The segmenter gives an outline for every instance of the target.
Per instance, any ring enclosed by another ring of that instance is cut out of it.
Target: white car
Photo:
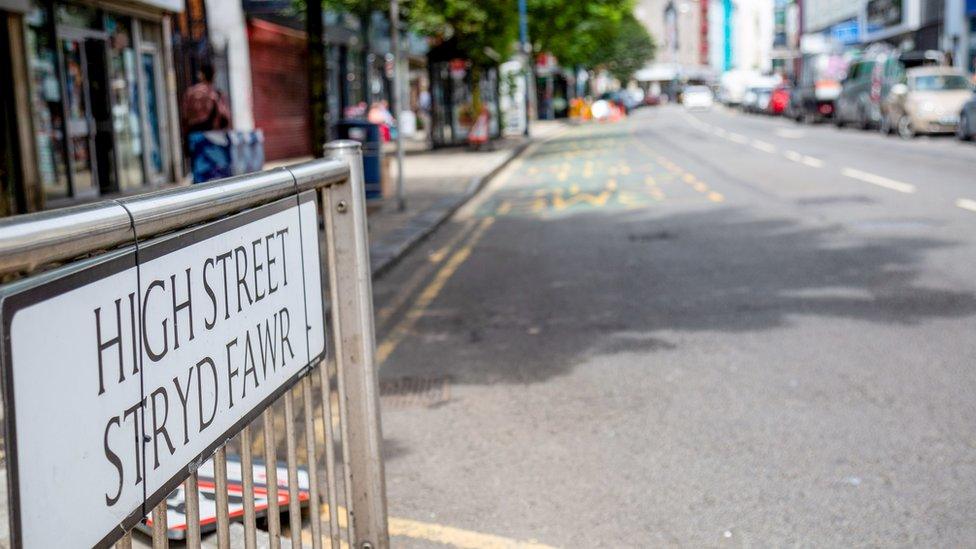
[[[686,109],[692,110],[695,109],[701,109],[705,110],[710,109],[713,103],[713,95],[711,90],[705,86],[690,86],[684,89],[682,97],[682,102]]]

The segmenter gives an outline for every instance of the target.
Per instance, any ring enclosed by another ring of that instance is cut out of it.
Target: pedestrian
[[[186,132],[186,145],[190,160],[194,183],[201,183],[230,176],[232,174],[230,138],[226,131],[231,127],[231,117],[223,94],[214,87],[214,67],[209,61],[203,61],[197,72],[198,83],[190,87],[185,93],[182,99],[183,128]]]
[[[187,134],[198,132],[229,129],[231,125],[230,113],[222,93],[214,87],[214,66],[208,61],[204,61],[197,72],[198,83],[190,87],[184,94],[182,106],[182,110],[184,117],[184,124]]]
[[[392,130],[395,124],[395,120],[392,114],[389,110],[387,102],[383,99],[372,104],[369,110],[368,117],[368,121],[379,126],[382,136],[384,142],[389,142],[392,137]]]

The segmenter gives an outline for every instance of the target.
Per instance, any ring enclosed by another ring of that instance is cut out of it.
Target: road
[[[976,189],[976,147],[945,139],[900,140],[873,133],[738,114],[721,109],[690,114],[675,106],[640,110],[622,123],[581,125],[529,150],[433,237],[375,285],[390,515],[424,524],[421,534],[393,539],[397,547],[530,545],[568,547],[855,545],[965,546],[976,537]]]

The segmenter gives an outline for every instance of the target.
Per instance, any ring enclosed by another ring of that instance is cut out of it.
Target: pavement
[[[621,123],[581,125],[529,149],[374,284],[390,517],[427,526],[421,531],[393,529],[395,547],[968,546],[976,536],[976,337],[976,178],[976,146],[936,137],[905,141],[868,132],[745,115],[719,108],[699,113],[671,106],[640,110]]]

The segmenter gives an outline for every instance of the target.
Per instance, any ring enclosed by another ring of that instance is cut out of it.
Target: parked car
[[[842,84],[842,88],[835,105],[835,123],[839,126],[852,124],[863,129],[880,126],[881,122],[881,105],[893,86],[904,81],[906,70],[912,68],[945,65],[945,56],[939,51],[917,51],[899,53],[886,46],[878,45],[865,51],[862,58],[852,63]]]
[[[957,69],[946,67],[920,67],[907,70],[904,81],[894,85],[882,105],[881,129],[884,134],[896,131],[902,138],[910,138],[919,133],[955,133],[960,119],[959,115],[964,104],[972,98],[972,86],[965,74]]]
[[[859,60],[851,64],[845,78],[842,82],[840,93],[835,103],[835,124],[839,127],[849,123],[861,129],[867,129],[880,123],[880,104],[883,94],[883,75],[898,69],[896,57],[883,55]]]
[[[790,86],[784,84],[774,88],[771,94],[767,110],[768,114],[781,115],[785,113],[790,104],[791,90]]]
[[[690,110],[699,109],[705,110],[710,109],[713,103],[713,94],[710,88],[706,86],[689,86],[684,89],[682,96],[682,102],[685,108]]]
[[[972,140],[976,135],[976,95],[972,95],[968,101],[963,106],[959,115],[959,121],[956,133],[958,139],[965,141]]]

